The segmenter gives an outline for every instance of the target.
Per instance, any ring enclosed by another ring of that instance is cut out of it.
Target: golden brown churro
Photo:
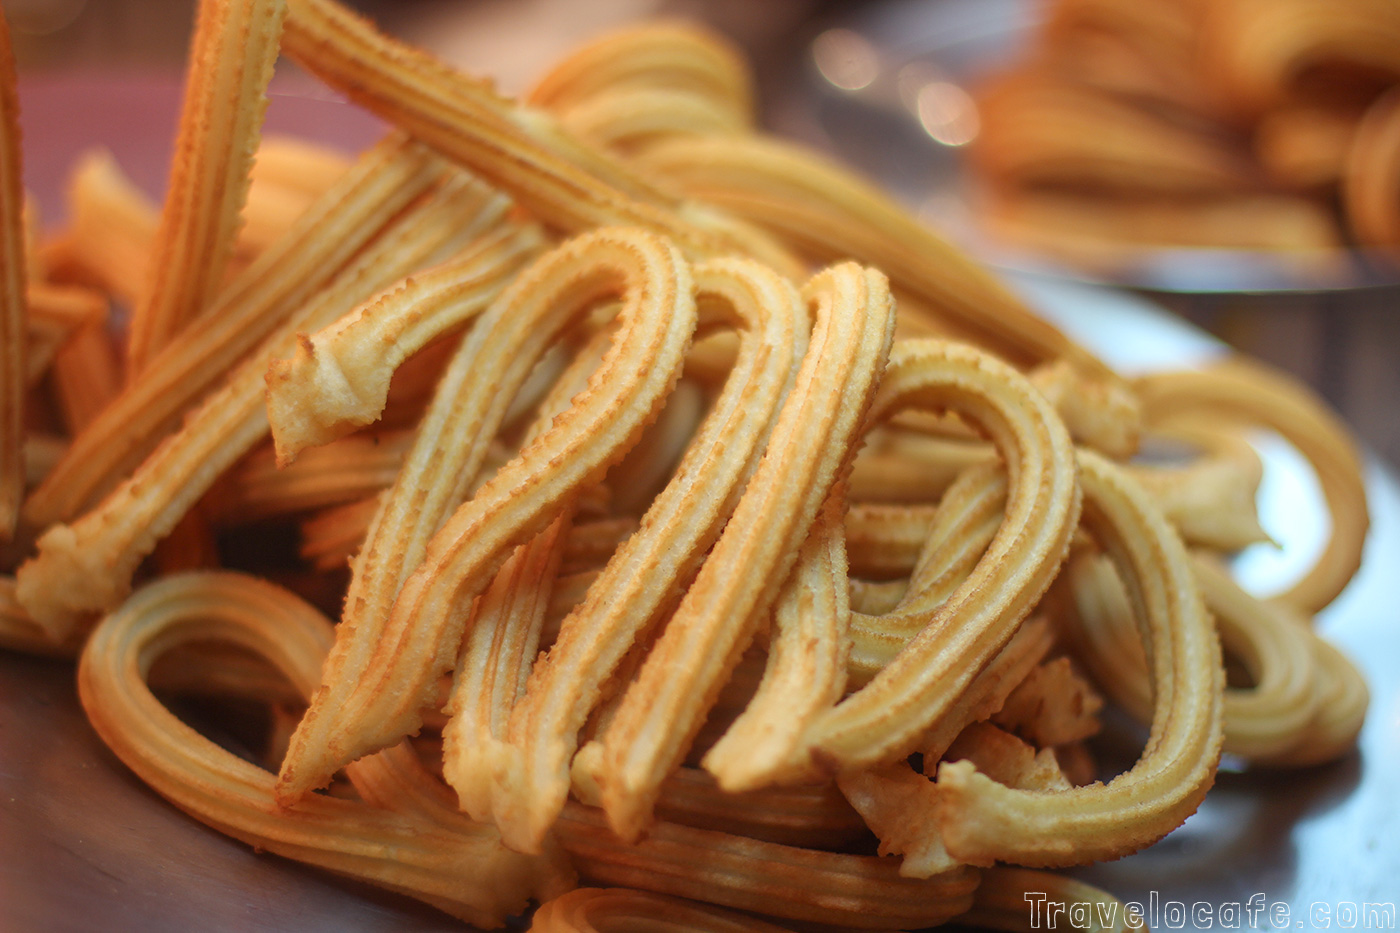
[[[1123,574],[1150,648],[1154,705],[1151,732],[1146,749],[1132,769],[1108,782],[1059,793],[1017,790],[1005,787],[980,774],[970,762],[945,762],[938,768],[939,820],[945,843],[952,855],[973,864],[990,864],[995,858],[1033,866],[1058,866],[1119,857],[1156,841],[1194,812],[1214,778],[1222,736],[1222,671],[1219,644],[1195,586],[1185,549],[1150,501],[1114,465],[1090,452],[1079,453],[1085,523]]]
[[[754,136],[725,136],[662,142],[639,155],[640,164],[682,185],[686,190],[769,229],[819,261],[830,263],[850,256],[885,270],[897,291],[909,293],[930,309],[937,323],[967,335],[1017,364],[1036,364],[1064,357],[1088,372],[1103,373],[1105,368],[1081,347],[1032,314],[1003,286],[881,193],[852,174],[810,152],[774,139]]]
[[[1198,371],[1182,371],[1145,376],[1135,382],[1150,423],[1157,418],[1222,417],[1277,432],[1307,459],[1315,471],[1331,516],[1332,526],[1327,544],[1309,571],[1277,597],[1310,614],[1322,609],[1339,594],[1356,571],[1369,522],[1360,454],[1348,433],[1317,395],[1300,383],[1257,362],[1234,357]]]
[[[913,608],[927,620],[924,626],[867,685],[813,722],[807,740],[812,754],[842,771],[887,760],[912,752],[920,734],[951,706],[973,678],[1002,649],[1058,571],[1078,517],[1079,495],[1073,449],[1067,432],[1044,398],[1019,374],[987,355],[958,345],[928,340],[902,342],[893,354],[874,410],[879,418],[907,405],[954,410],[987,433],[1005,460],[1009,478],[1006,516],[988,551],[965,582],[941,606]]]
[[[495,197],[473,181],[447,186],[394,221],[400,229],[361,254],[287,325],[267,339],[257,353],[239,364],[229,381],[205,400],[173,437],[164,443],[94,509],[69,525],[51,525],[40,539],[39,554],[18,571],[21,598],[35,619],[59,637],[86,613],[115,606],[127,592],[138,563],[179,520],[221,472],[255,444],[269,430],[263,390],[265,368],[272,358],[288,351],[294,327],[321,325],[338,316],[375,281],[372,275],[417,269],[498,222],[502,207]],[[486,277],[505,278],[514,267],[488,264]],[[462,224],[464,214],[476,221]]]
[[[244,646],[267,658],[305,695],[312,689],[331,636],[330,626],[318,612],[268,583],[234,574],[195,574],[172,577],[144,590],[98,628],[84,650],[79,676],[80,695],[96,730],[123,761],[163,795],[200,820],[257,847],[413,895],[471,923],[494,928],[556,883],[551,876],[559,869],[546,860],[511,853],[488,826],[448,831],[432,822],[353,801],[318,795],[291,807],[278,804],[272,792],[274,776],[220,748],[173,716],[150,692],[141,675],[161,653],[176,644],[215,639]]]
[[[723,683],[756,632],[797,558],[797,547],[807,536],[820,507],[849,466],[863,418],[872,400],[892,337],[893,307],[884,276],[850,263],[825,270],[806,285],[803,296],[814,306],[816,323],[801,369],[768,439],[768,452],[755,471],[723,532],[630,686],[600,740],[600,754],[591,770],[602,789],[602,802],[612,828],[625,838],[636,839],[645,826],[662,779],[680,760]]]
[[[1121,856],[1159,839],[1195,809],[1213,779],[1222,744],[1257,766],[1304,767],[1354,749],[1368,699],[1359,672],[1302,620],[1338,592],[1358,562],[1366,509],[1356,450],[1318,401],[1281,377],[1234,362],[1128,382],[1026,308],[977,266],[844,169],[756,133],[746,66],[716,38],[676,25],[645,26],[589,44],[545,76],[524,106],[360,20],[331,0],[286,0],[285,51],[401,128],[356,159],[271,140],[249,168],[281,2],[204,0],[174,176],[161,223],[108,159],[89,158],[74,185],[74,221],[40,247],[15,222],[0,231],[30,279],[19,394],[29,422],[14,436],[32,492],[0,554],[0,646],[80,660],[79,692],[92,725],[122,761],[176,805],[238,840],[409,894],[480,927],[529,914],[540,931],[621,929],[917,929],[955,919],[1034,929],[1058,896],[1107,930],[1139,927],[1103,892],[993,862],[1060,865]],[[1188,76],[1192,9],[1121,10],[1110,0],[1059,0],[1044,58],[1080,83],[1016,111],[1053,117],[1081,92],[1150,101],[1161,119],[1094,151],[1044,125],[1012,129],[1139,177],[1127,154],[1158,138],[1156,184],[1217,189],[1249,150],[1181,112],[1229,113]],[[1336,528],[1318,568],[1284,597],[1261,603],[1183,542],[1229,551],[1263,538],[1252,503],[1262,466],[1241,432],[1252,425],[1279,431],[1316,465]],[[269,729],[244,760],[222,750],[164,709],[152,692],[268,704]],[[1099,784],[1090,741],[1100,728],[1101,694],[1150,724],[1147,746],[1130,770]],[[137,269],[153,275],[125,384],[104,328]],[[215,23],[247,16],[252,37],[216,36]],[[1161,48],[1134,59],[1115,50],[1161,34]],[[343,607],[334,628],[311,604]],[[1117,105],[1073,115],[1091,125]]]
[[[556,423],[433,531],[441,517],[407,513],[430,539],[423,550],[395,561],[398,569],[377,584],[376,603],[392,600],[392,612],[354,630],[357,641],[338,640],[323,691],[319,691],[283,769],[278,791],[290,800],[322,784],[338,766],[416,730],[437,676],[450,667],[466,623],[458,608],[483,591],[512,548],[545,527],[566,499],[632,446],[651,412],[672,387],[694,328],[695,309],[689,266],[665,240],[640,230],[607,229],[576,239],[535,264],[495,306],[489,320],[472,330],[458,358],[461,369],[504,390],[504,395],[466,395],[460,404],[493,405],[499,410],[555,336],[604,298],[621,297],[617,339],[586,389]],[[419,429],[436,457],[438,431]],[[480,442],[495,432],[463,431],[459,437]],[[392,492],[386,508],[408,509]],[[401,548],[396,538],[384,538],[384,548]]]
[[[656,585],[664,572],[677,580],[688,579],[730,516],[740,489],[754,471],[779,405],[792,386],[807,340],[808,317],[794,288],[757,264],[733,260],[700,264],[695,271],[695,290],[707,325],[736,327],[741,333],[738,355],[728,382],[691,444],[671,483],[656,497],[643,519],[643,526],[610,562],[584,602],[563,622],[558,640],[532,676],[519,709],[512,716],[510,747],[497,749],[496,817],[514,843],[535,846],[559,812],[568,790],[568,762],[577,746],[577,736],[605,681],[634,642],[654,623],[657,612],[679,597],[674,584]]]
[[[743,244],[680,216],[678,201],[605,155],[566,138],[543,114],[520,111],[486,84],[462,74],[421,51],[396,43],[344,8],[326,0],[292,0],[283,47],[298,62],[363,105],[385,117],[502,188],[533,211],[545,223],[572,234],[599,225],[640,224],[671,236],[686,250],[701,256],[743,251]],[[366,70],[376,76],[374,81],[364,80]]]
[[[127,355],[130,379],[135,377],[193,319],[204,312],[214,296],[233,248],[266,105],[266,90],[278,53],[286,0],[201,0],[191,49],[181,117],[166,200],[149,262],[150,284],[132,314]]]
[[[400,215],[443,179],[441,166],[421,149],[404,140],[392,138],[365,153],[355,168],[272,249],[225,289],[215,306],[184,332],[76,439],[68,457],[46,484],[33,492],[24,505],[25,520],[38,528],[71,519],[97,503],[128,472],[151,452],[185,412],[220,383],[219,379],[300,306],[308,302],[340,272],[346,302],[353,303],[411,270],[385,264],[396,240],[405,236]]]

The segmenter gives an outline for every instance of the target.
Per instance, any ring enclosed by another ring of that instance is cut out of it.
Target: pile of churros
[[[1358,670],[1310,626],[1358,568],[1368,516],[1356,444],[1309,390],[1248,360],[1129,380],[1035,315],[987,272],[840,165],[756,130],[746,65],[717,37],[679,24],[643,25],[592,43],[555,65],[522,101],[386,35],[331,0],[202,0],[165,204],[152,205],[99,153],[75,167],[68,226],[40,234],[23,219],[13,67],[4,67],[0,194],[4,537],[0,638],[9,649],[77,658],[77,688],[93,728],[120,760],[178,808],[248,845],[415,897],[480,928],[530,915],[535,930],[919,929],[953,919],[1014,930],[1031,924],[1026,890],[1102,906],[1117,930],[1142,926],[1109,895],[1045,871],[1137,852],[1181,825],[1210,789],[1223,750],[1261,768],[1306,767],[1349,754],[1368,705]],[[1223,558],[1266,537],[1253,506],[1262,466],[1247,436],[1281,434],[1315,467],[1333,518],[1328,546],[1290,590],[1262,600],[1235,584]],[[392,126],[382,141],[352,158],[260,134],[267,83],[280,53]],[[165,700],[187,693],[263,703],[270,723],[262,748],[219,746],[172,713]],[[1142,722],[1142,754],[1123,774],[1100,773],[1093,745],[1108,703]],[[120,346],[106,320],[113,304],[130,309]]]
[[[1033,39],[1018,59],[985,83],[977,94],[982,132],[971,147],[971,162],[985,189],[979,221],[1001,238],[1103,273],[1129,272],[1147,251],[1169,247],[1277,252],[1304,275],[1342,276],[1357,251],[1382,268],[1400,264],[1400,8],[1389,0],[1169,0],[1144,5],[1133,0],[1046,0]]]

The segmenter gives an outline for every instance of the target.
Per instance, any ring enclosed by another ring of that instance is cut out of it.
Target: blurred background
[[[959,149],[978,133],[976,108],[948,74],[968,67],[958,56],[973,47],[984,69],[1015,53],[1019,7],[982,3],[983,17],[971,26],[948,14],[970,0],[901,0],[868,4],[830,0],[595,0],[361,0],[353,4],[394,34],[429,48],[471,72],[492,75],[506,92],[521,91],[551,61],[583,39],[632,20],[660,16],[701,20],[744,47],[754,65],[764,122],[771,130],[810,141],[880,180],[907,204],[977,252],[982,246],[967,228]],[[1391,410],[1400,394],[1400,289],[1394,268],[1339,287],[1310,288],[1220,269],[1187,256],[1163,274],[1106,280],[1168,308],[1225,341],[1301,376],[1337,407],[1369,445],[1391,464],[1400,462],[1400,421]],[[194,8],[192,0],[4,0],[25,89],[70,76],[120,75],[153,88],[149,120],[168,141]],[[983,251],[981,255],[1018,276],[1100,280],[1105,278]],[[283,62],[276,77],[279,94],[316,96],[324,93],[312,79]],[[67,165],[26,165],[32,191],[56,186]],[[889,88],[913,74],[939,94],[916,94],[900,106]],[[62,113],[25,121],[28,133],[64,131]],[[154,174],[126,165],[138,182],[158,190],[164,161],[151,158]],[[46,217],[62,211],[44,203]],[[989,20],[986,10],[1007,8]]]

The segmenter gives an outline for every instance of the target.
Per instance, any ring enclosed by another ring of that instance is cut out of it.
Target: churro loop
[[[525,692],[525,685],[536,660],[567,545],[573,537],[580,496],[565,505],[550,525],[515,550],[474,605],[473,614],[456,660],[448,702],[443,710],[450,716],[442,728],[442,774],[456,792],[456,805],[476,819],[491,822],[494,775],[493,753],[505,737],[511,714]],[[600,329],[554,386],[540,408],[524,443],[533,442],[586,386],[586,382],[608,349],[609,334]]]
[[[987,434],[1005,461],[1009,490],[1004,522],[971,575],[941,605],[925,607],[911,593],[908,612],[920,618],[908,628],[919,630],[867,685],[822,715],[809,728],[806,741],[811,754],[826,767],[843,771],[896,758],[913,750],[920,734],[938,719],[1009,640],[1058,572],[1078,519],[1079,497],[1073,448],[1068,433],[1046,399],[1019,373],[980,350],[927,338],[896,344],[871,419],[881,420],[904,406],[955,411]]]
[[[1316,613],[1340,594],[1360,564],[1369,519],[1361,458],[1355,442],[1322,400],[1301,383],[1259,363],[1233,357],[1200,370],[1187,370],[1142,376],[1133,382],[1143,401],[1149,425],[1160,419],[1196,416],[1222,417],[1275,431],[1303,455],[1313,467],[1332,518],[1330,538],[1313,566],[1298,580],[1273,598],[1288,602],[1307,613]]]
[[[766,922],[677,899],[624,888],[578,888],[542,904],[535,910],[529,930],[533,933],[619,933],[641,929],[672,933],[779,933],[785,929]]]
[[[1354,752],[1358,736],[1364,723],[1369,702],[1369,693],[1365,680],[1357,666],[1333,645],[1312,632],[1314,659],[1316,663],[1317,689],[1316,711],[1312,721],[1298,738],[1296,744],[1282,752],[1257,759],[1258,764],[1281,767],[1305,767],[1338,759]]]
[[[558,865],[506,850],[490,826],[460,824],[450,827],[350,800],[318,795],[286,808],[274,799],[272,775],[222,749],[177,719],[151,693],[143,677],[160,655],[184,643],[206,640],[226,641],[249,648],[272,663],[303,693],[311,690],[332,635],[330,625],[318,612],[271,584],[233,573],[196,573],[171,577],[145,588],[97,627],[83,652],[78,678],[79,694],[94,728],[124,763],[170,801],[216,829],[259,848],[371,882],[418,898],[471,923],[497,927],[534,897],[557,891]]]
[[[127,354],[129,378],[135,378],[189,322],[206,311],[218,288],[233,250],[250,182],[250,172],[261,134],[268,85],[278,53],[286,6],[285,0],[202,0],[199,6],[167,194],[149,259],[149,283],[131,317]]]
[[[25,493],[25,474],[23,456],[27,326],[26,301],[26,263],[23,190],[17,81],[7,19],[0,13],[0,541],[8,540],[15,532],[21,500]]]
[[[1298,746],[1300,733],[1318,714],[1317,665],[1314,654],[1317,637],[1297,618],[1257,600],[1236,584],[1222,565],[1201,555],[1193,556],[1193,569],[1209,611],[1215,616],[1225,654],[1238,660],[1255,681],[1251,688],[1226,688],[1224,703],[1224,750],[1252,759],[1263,759]]]
[[[1224,694],[1224,750],[1260,764],[1280,766],[1311,764],[1342,756],[1351,750],[1360,720],[1351,701],[1325,705],[1333,686],[1331,670],[1339,670],[1349,683],[1360,679],[1337,664],[1334,650],[1324,658],[1325,643],[1285,604],[1261,602],[1244,591],[1213,561],[1196,554],[1192,564],[1209,611],[1214,615],[1226,657],[1235,659],[1252,682],[1247,686],[1227,687]],[[1088,554],[1075,557],[1067,574],[1074,595],[1076,624],[1069,632],[1095,677],[1132,715],[1145,721],[1151,717],[1152,701],[1147,684],[1133,677],[1146,671],[1146,663],[1131,630],[1131,615],[1121,583],[1108,565]],[[1326,741],[1314,740],[1314,729],[1320,719],[1331,716],[1348,725],[1331,733]]]
[[[89,612],[115,607],[125,596],[138,564],[173,527],[219,476],[268,432],[264,378],[269,361],[290,351],[296,327],[321,327],[336,319],[377,284],[376,275],[403,275],[462,247],[501,221],[503,207],[497,196],[468,179],[460,185],[452,184],[399,216],[370,249],[364,251],[289,322],[240,363],[228,381],[190,414],[177,433],[163,442],[140,466],[96,507],[71,523],[53,525],[39,538],[39,555],[20,567],[18,574],[20,599],[38,622],[59,638]],[[479,271],[483,277],[501,282],[515,267],[487,261]]]
[[[863,419],[874,398],[892,338],[894,310],[886,279],[879,273],[848,262],[825,270],[805,285],[803,296],[814,309],[815,326],[793,388],[777,417],[766,450],[723,532],[624,695],[601,740],[594,773],[611,826],[624,838],[636,839],[646,825],[660,784],[683,756],[723,684],[765,620],[830,489],[848,472]]]
[[[443,775],[457,793],[459,807],[478,821],[493,822],[494,760],[505,737],[512,712],[522,696],[541,641],[541,634],[574,508],[570,505],[543,531],[512,554],[478,600],[454,668],[452,692],[446,710],[450,717],[443,729]],[[528,849],[512,840],[512,847],[524,852]],[[537,851],[544,839],[535,839],[533,849]]]
[[[1150,663],[1154,703],[1148,744],[1133,768],[1108,782],[1056,793],[1010,789],[981,774],[971,762],[944,762],[938,767],[939,823],[948,851],[964,862],[987,865],[998,859],[1043,868],[1120,857],[1156,841],[1193,813],[1213,781],[1222,741],[1223,672],[1219,644],[1196,585],[1185,548],[1157,509],[1118,467],[1089,451],[1079,451],[1079,476],[1084,495],[1083,523],[1112,559],[1127,584]]]
[[[737,498],[762,455],[780,405],[791,390],[808,341],[809,318],[795,289],[770,271],[748,260],[721,260],[695,266],[695,290],[706,327],[727,326],[739,331],[738,355],[725,386],[689,446],[672,479],[649,507],[640,529],[610,561],[582,604],[563,622],[558,639],[532,675],[519,710],[512,717],[509,746],[498,749],[495,817],[512,843],[533,846],[557,816],[569,788],[569,762],[577,746],[577,734],[598,699],[602,686],[637,639],[656,623],[660,612],[679,597],[678,585],[691,577],[734,510]]]
[[[292,800],[321,784],[341,765],[417,730],[440,675],[451,667],[466,626],[463,610],[488,584],[512,549],[540,531],[579,490],[622,456],[632,445],[674,383],[693,332],[696,314],[689,266],[666,240],[640,229],[608,228],[579,237],[543,257],[523,273],[494,306],[489,320],[471,330],[453,367],[504,392],[462,396],[459,407],[487,405],[500,409],[557,334],[607,298],[620,297],[618,333],[602,363],[567,411],[431,534],[420,562],[401,556],[364,596],[383,606],[386,593],[393,600],[391,613],[363,619],[336,643],[323,685],[296,734],[279,782],[279,793]],[[415,523],[436,528],[434,519],[392,492],[385,506]],[[430,461],[439,455],[438,432],[431,423],[420,429],[424,450],[412,460]],[[403,543],[376,530],[365,551],[402,548]],[[481,443],[495,431],[477,427],[455,436],[463,446]],[[412,462],[401,485],[414,485],[411,475],[426,467]]]

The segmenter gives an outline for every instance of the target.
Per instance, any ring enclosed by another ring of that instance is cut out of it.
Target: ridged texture
[[[732,371],[710,413],[694,435],[671,480],[652,502],[638,531],[614,554],[584,601],[562,624],[558,639],[534,671],[518,709],[512,714],[508,742],[493,752],[493,805],[497,820],[514,842],[534,847],[557,816],[569,789],[568,766],[578,743],[577,734],[600,697],[603,686],[635,642],[644,637],[680,597],[680,584],[695,572],[734,511],[740,493],[757,466],[783,400],[791,390],[807,344],[810,319],[795,289],[769,270],[745,260],[724,260],[697,264],[694,288],[706,329],[732,328],[739,334],[739,347]]]
[[[279,793],[292,800],[325,782],[339,766],[417,730],[439,675],[451,667],[466,626],[463,610],[487,586],[512,549],[545,527],[571,497],[634,444],[653,409],[672,388],[695,326],[695,308],[689,266],[669,243],[653,234],[626,228],[589,233],[548,254],[524,273],[467,339],[439,393],[444,402],[420,431],[421,446],[404,472],[404,487],[390,494],[360,562],[382,564],[372,584],[351,592],[349,605],[373,599],[377,611],[356,618],[338,641],[323,684],[297,733],[280,779]],[[461,420],[458,445],[484,444],[495,431],[488,414],[468,417],[473,406],[501,409],[537,359],[565,327],[579,320],[604,298],[621,298],[618,335],[587,387],[553,425],[459,508],[454,501],[466,490],[450,474],[434,485],[424,477],[439,455],[437,422]],[[425,510],[412,489],[435,490],[442,505],[438,514]],[[500,392],[452,391],[469,375]],[[406,546],[398,529],[415,536]]]
[[[1184,546],[1155,507],[1121,470],[1097,455],[1082,451],[1079,456],[1085,526],[1113,561],[1125,580],[1151,663],[1153,710],[1150,734],[1144,752],[1131,769],[1107,782],[1055,793],[1010,789],[979,773],[971,762],[943,762],[938,770],[940,828],[950,854],[972,864],[990,865],[995,859],[1038,867],[1070,865],[1120,857],[1155,842],[1193,813],[1212,784],[1221,747],[1223,673],[1219,642],[1198,590]]]
[[[921,339],[898,343],[874,406],[874,418],[886,417],[907,406],[957,413],[990,437],[1006,463],[1009,491],[1005,517],[989,549],[967,579],[940,606],[912,606],[921,619],[909,627],[919,631],[869,683],[812,722],[805,739],[814,757],[831,770],[849,770],[902,757],[913,751],[919,736],[947,710],[972,679],[1004,647],[1055,576],[1077,523],[1080,497],[1070,436],[1047,402],[1023,377],[985,353],[960,345]]]
[[[189,642],[216,640],[240,645],[266,658],[304,694],[312,689],[332,635],[328,620],[290,594],[260,580],[227,572],[173,576],[143,590],[98,627],[84,650],[78,676],[79,695],[97,733],[118,757],[158,792],[196,818],[255,847],[414,896],[473,924],[493,928],[524,909],[530,897],[553,894],[567,874],[557,863],[509,852],[491,827],[458,822],[450,826],[414,813],[395,812],[359,801],[318,795],[289,808],[278,803],[273,793],[273,775],[219,747],[176,718],[151,693],[143,676],[162,653]]]
[[[131,316],[127,355],[129,376],[134,379],[187,324],[209,308],[232,253],[250,183],[250,171],[259,143],[267,101],[266,92],[279,51],[282,28],[287,9],[285,0],[200,0],[166,199],[152,249],[149,271],[150,283]]]
[[[848,263],[825,270],[806,285],[803,296],[814,309],[815,326],[794,386],[776,419],[765,455],[746,486],[730,520],[612,715],[589,773],[599,784],[611,827],[626,839],[636,839],[646,827],[661,781],[682,758],[716,696],[773,605],[824,500],[849,469],[864,416],[874,397],[892,340],[894,310],[885,278],[879,273]]]
[[[298,329],[325,326],[386,282],[440,259],[499,221],[503,207],[495,195],[473,179],[451,182],[398,216],[318,293],[234,369],[227,381],[186,418],[179,431],[160,445],[97,506],[69,524],[53,524],[40,536],[39,555],[22,565],[18,573],[20,598],[35,620],[60,639],[87,614],[115,607],[125,597],[138,563],[167,535],[218,476],[268,432],[264,377],[269,361],[288,352]]]
[[[1339,595],[1359,567],[1369,521],[1361,457],[1351,436],[1313,391],[1259,363],[1233,357],[1200,370],[1172,372],[1141,377],[1134,384],[1142,399],[1149,424],[1160,417],[1218,419],[1275,430],[1312,464],[1332,519],[1329,539],[1314,563],[1303,576],[1275,597],[1309,614],[1319,611]]]

